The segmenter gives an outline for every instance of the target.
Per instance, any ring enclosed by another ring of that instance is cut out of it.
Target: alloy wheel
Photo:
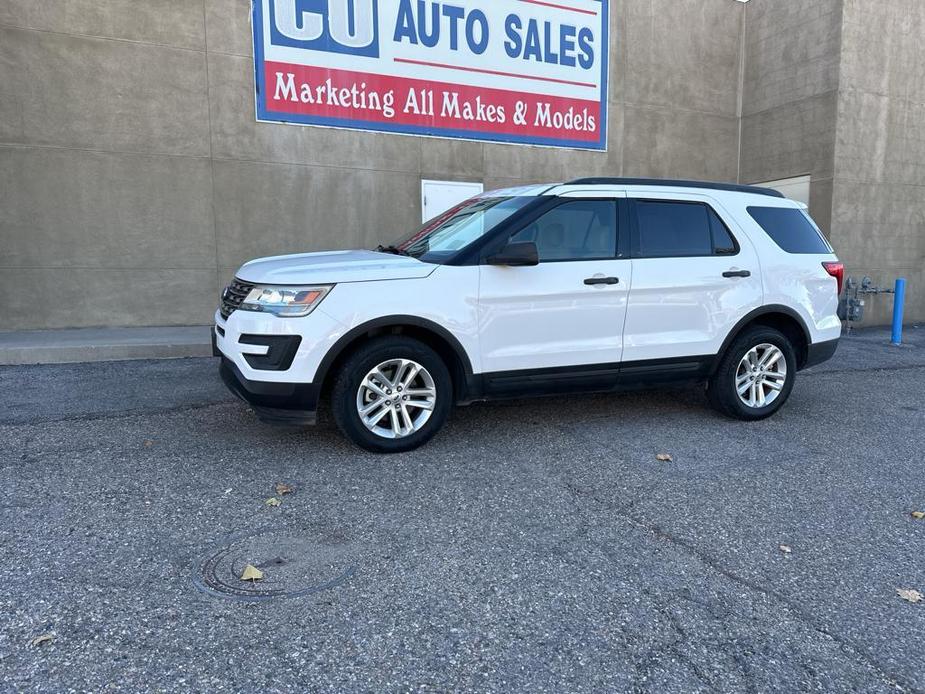
[[[407,437],[421,430],[430,418],[436,405],[437,391],[433,377],[425,367],[414,361],[406,359],[394,359],[380,363],[366,375],[358,388],[356,402],[357,412],[363,425],[374,434],[385,439],[398,439]]]
[[[759,409],[769,406],[780,397],[787,380],[787,363],[783,351],[773,344],[763,343],[752,348],[743,356],[736,370],[735,385],[739,399],[746,406],[753,409]]]

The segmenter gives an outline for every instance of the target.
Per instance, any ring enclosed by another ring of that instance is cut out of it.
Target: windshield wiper
[[[380,244],[377,248],[377,252],[386,253],[403,256],[409,256],[410,254],[406,251],[399,248],[393,245],[384,246]]]

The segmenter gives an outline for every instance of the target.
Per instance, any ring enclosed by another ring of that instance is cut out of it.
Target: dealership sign
[[[254,0],[254,34],[258,120],[455,138],[602,150],[606,148],[608,42],[608,0],[457,0],[451,3],[428,0]]]

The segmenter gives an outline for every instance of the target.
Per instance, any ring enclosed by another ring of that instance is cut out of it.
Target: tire
[[[336,376],[331,394],[331,412],[338,427],[347,438],[360,447],[375,453],[395,453],[413,450],[427,443],[443,427],[453,403],[453,384],[447,366],[435,351],[420,341],[400,335],[390,335],[376,338],[362,345],[349,355]],[[378,424],[365,424],[360,412],[361,407],[370,411],[367,420],[374,419],[381,413]],[[406,386],[400,382],[411,376],[416,367],[421,368]],[[378,376],[373,371],[381,366]],[[390,400],[393,396],[402,400]]]
[[[716,371],[709,381],[707,393],[711,406],[720,413],[739,420],[752,421],[764,419],[776,413],[786,402],[792,390],[797,370],[796,354],[792,344],[782,333],[772,328],[761,326],[755,326],[745,330],[725,352]],[[759,364],[776,356],[775,347],[780,353],[768,370],[762,370]],[[759,363],[757,371],[751,371],[755,359],[745,362],[746,355],[756,355]],[[740,398],[740,386],[746,390]],[[745,399],[753,401],[754,405],[750,405]]]

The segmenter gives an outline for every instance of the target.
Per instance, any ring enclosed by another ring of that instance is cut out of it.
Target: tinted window
[[[781,248],[788,253],[799,254],[828,254],[832,252],[829,246],[807,214],[801,209],[769,207],[749,207],[748,212],[752,217],[775,242]]]
[[[511,242],[532,242],[536,244],[540,261],[582,260],[612,258],[616,256],[617,233],[616,204],[613,200],[569,201],[556,207],[525,228],[511,237]]]
[[[734,255],[738,253],[739,248],[735,240],[732,236],[725,224],[712,209],[708,209],[711,223],[711,228],[713,239],[714,254],[719,255]]]
[[[638,257],[668,257],[705,256],[713,254],[711,223],[708,209],[704,204],[637,200],[635,204],[638,228],[637,247],[634,254]]]

